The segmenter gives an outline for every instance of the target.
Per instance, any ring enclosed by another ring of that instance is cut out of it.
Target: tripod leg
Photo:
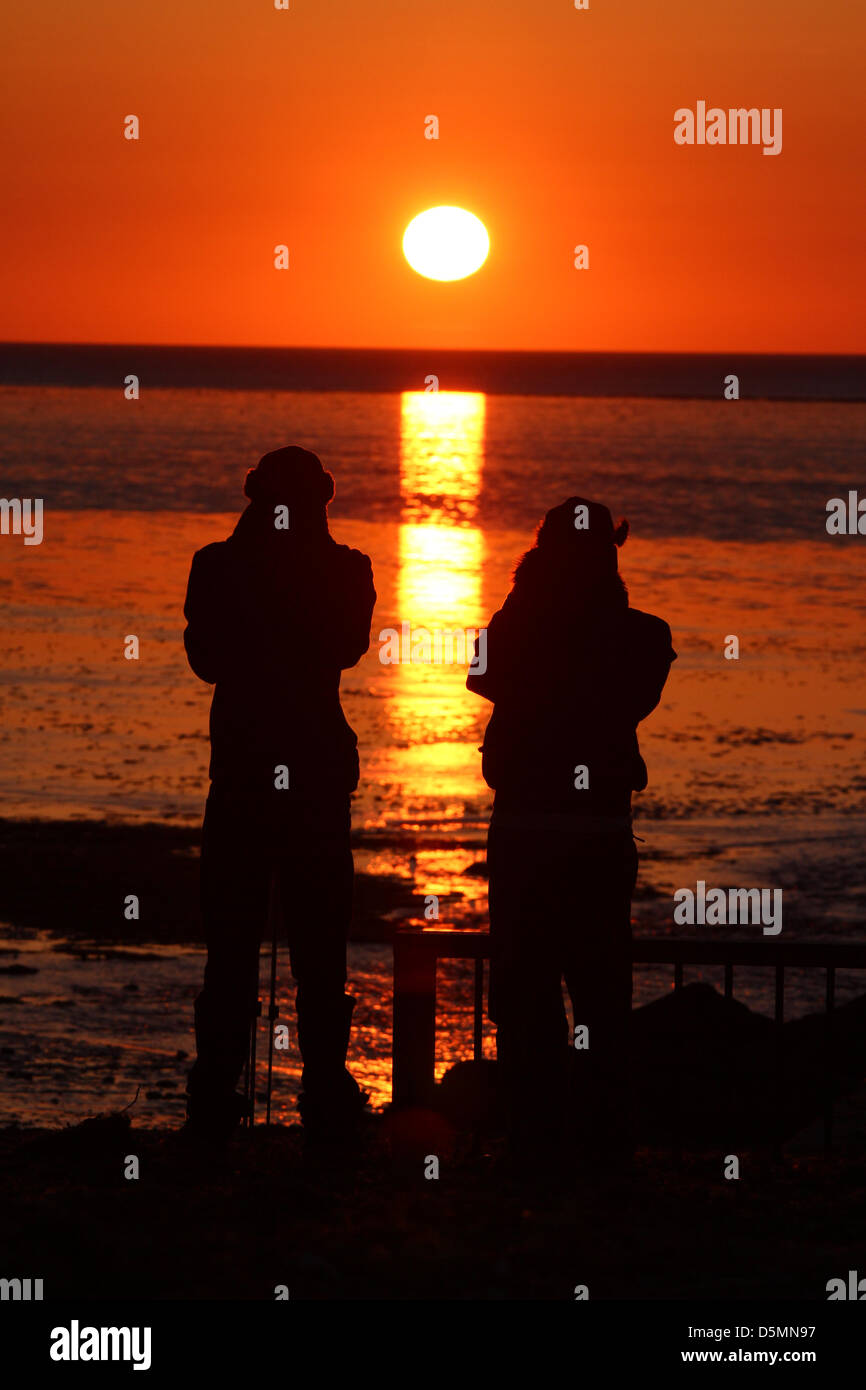
[[[256,1050],[258,1026],[258,1020],[261,1015],[262,1007],[261,1000],[258,995],[259,987],[259,956],[257,950],[255,964],[255,975],[250,1024],[250,1045],[247,1069],[248,1083],[245,1093],[247,1104],[247,1123],[250,1128],[255,1122],[256,1080]]]
[[[271,881],[270,904],[271,952],[270,1000],[268,1014],[269,1025],[267,1087],[266,1096],[266,1124],[270,1126],[272,1091],[274,1036],[275,1022],[279,1015],[276,999],[277,946],[279,926],[279,891],[277,875],[274,870]]]

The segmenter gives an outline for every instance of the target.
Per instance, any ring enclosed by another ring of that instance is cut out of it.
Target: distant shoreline
[[[762,354],[732,351],[707,353],[529,352],[500,350],[225,347],[53,343],[0,343],[0,386],[117,387],[132,372],[151,388],[374,393],[425,391],[435,375],[440,390],[484,392],[491,395],[724,400],[724,380],[732,374],[738,376],[740,400],[859,402],[866,400],[866,355]]]

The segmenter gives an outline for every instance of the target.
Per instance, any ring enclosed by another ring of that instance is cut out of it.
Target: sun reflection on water
[[[441,392],[405,392],[401,402],[400,475],[402,514],[399,536],[398,601],[402,617],[416,626],[477,626],[480,614],[483,535],[476,522],[483,464],[486,397],[483,393]]]
[[[483,393],[443,392],[407,392],[402,395],[400,465],[401,519],[398,536],[397,613],[410,632],[451,633],[477,629],[482,623],[483,532],[476,523],[483,467],[486,398]],[[428,798],[454,806],[477,790],[478,762],[473,731],[476,712],[465,691],[466,662],[460,662],[460,642],[454,642],[454,654],[447,637],[443,643],[446,660],[432,663],[406,659],[394,666],[389,718],[404,749],[405,773],[420,806]],[[464,643],[472,657],[472,636]]]

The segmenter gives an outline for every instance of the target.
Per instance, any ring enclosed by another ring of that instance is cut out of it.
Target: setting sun
[[[477,271],[486,259],[489,251],[489,236],[482,222],[471,212],[455,206],[437,206],[418,214],[407,227],[403,239],[403,250],[407,261],[416,272],[428,278],[444,281],[463,279]]]

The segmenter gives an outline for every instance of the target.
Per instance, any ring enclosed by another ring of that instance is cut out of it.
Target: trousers
[[[207,948],[203,989],[195,1001],[196,1059],[186,1086],[193,1106],[217,1105],[235,1090],[248,1053],[250,1023],[257,995],[259,950],[267,925],[272,878],[276,875],[281,935],[288,938],[291,970],[296,986],[297,1035],[303,1062],[302,1090],[309,1097],[345,1090],[345,1064],[354,999],[346,994],[346,945],[351,918],[354,868],[350,842],[350,797],[340,795],[325,801],[292,798],[290,791],[274,791],[269,799],[251,798],[243,789],[214,783],[210,789],[204,817],[201,860],[201,901]]]
[[[491,950],[489,1013],[497,1028],[497,1052],[510,1137],[518,1148],[558,1147],[582,1136],[591,1148],[630,1143],[629,1037],[632,987],[630,909],[637,871],[637,854],[631,830],[600,834],[554,824],[515,827],[497,822],[495,809],[488,838]],[[571,1048],[562,985],[564,979],[568,992],[582,1047]]]

